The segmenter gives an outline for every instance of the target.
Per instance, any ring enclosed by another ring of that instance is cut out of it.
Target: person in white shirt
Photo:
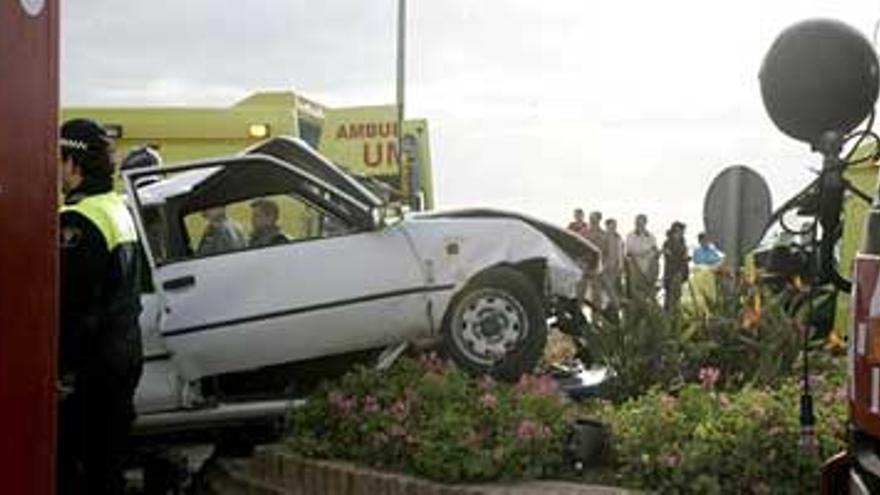
[[[606,291],[608,291],[611,304],[617,307],[621,289],[621,284],[624,267],[624,257],[625,247],[623,238],[617,231],[617,223],[615,219],[610,218],[605,221],[605,249],[603,249],[603,273],[605,277]]]
[[[659,258],[660,252],[657,245],[656,238],[647,229],[647,217],[643,214],[638,214],[635,220],[635,230],[627,235],[625,245],[628,282],[630,286],[639,285],[639,280],[643,283],[642,287],[647,288],[655,287],[659,272]]]

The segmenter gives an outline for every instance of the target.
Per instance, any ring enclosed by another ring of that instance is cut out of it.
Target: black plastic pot
[[[589,419],[577,419],[572,426],[573,430],[567,444],[567,453],[572,464],[580,464],[580,469],[601,465],[605,460],[610,448],[610,432],[607,426],[597,421]]]

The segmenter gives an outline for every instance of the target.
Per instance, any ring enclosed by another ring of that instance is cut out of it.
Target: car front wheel
[[[531,282],[525,275],[511,268],[500,267],[491,269],[475,278],[453,299],[444,321],[443,340],[446,350],[457,364],[466,371],[477,374],[490,374],[503,379],[514,380],[524,373],[532,371],[541,358],[547,338],[546,318],[540,296]]]

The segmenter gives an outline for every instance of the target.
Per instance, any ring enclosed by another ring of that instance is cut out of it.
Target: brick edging
[[[222,460],[209,477],[208,484],[213,495],[222,495],[242,493],[257,495],[499,495],[522,495],[526,494],[547,495],[617,495],[629,493],[622,489],[560,482],[533,482],[511,485],[446,485],[403,474],[386,472],[345,462],[320,460],[301,457],[279,446],[259,446],[250,460],[239,463]]]

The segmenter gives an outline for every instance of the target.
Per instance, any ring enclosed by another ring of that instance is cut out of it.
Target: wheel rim
[[[457,348],[470,361],[483,366],[492,366],[503,356],[513,351],[528,335],[529,328],[527,315],[521,303],[509,294],[498,289],[483,289],[468,294],[461,302],[453,315],[451,327],[451,335]]]

